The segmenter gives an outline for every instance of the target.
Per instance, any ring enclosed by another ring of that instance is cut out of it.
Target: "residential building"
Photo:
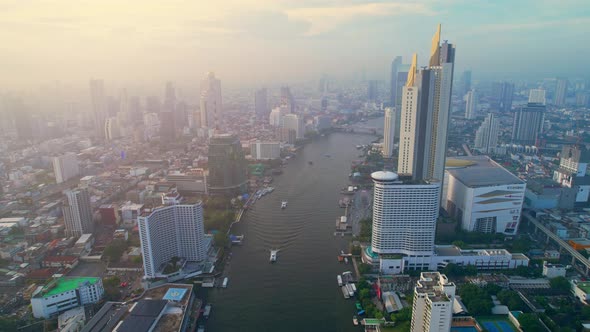
[[[255,95],[254,101],[255,107],[255,113],[257,118],[260,119],[265,118],[268,113],[268,106],[267,104],[268,100],[267,93],[267,89],[265,88],[261,88],[263,89],[256,90]]]
[[[73,153],[67,153],[53,158],[53,169],[56,181],[57,184],[62,183],[79,175],[80,173],[78,161],[76,155]]]
[[[197,262],[206,259],[206,249],[204,231],[202,202],[198,202],[194,204],[183,204],[171,205],[157,208],[138,217],[138,222],[145,278],[149,279],[164,276],[163,270],[174,256],[186,261]]]
[[[396,113],[394,108],[385,108],[385,116],[383,146],[383,157],[387,158],[391,158],[393,154],[394,145],[395,129],[395,121],[396,117],[395,113]]]
[[[317,132],[328,129],[332,127],[332,117],[331,117],[327,115],[319,115],[314,117],[314,125]]]
[[[564,265],[558,264],[553,264],[546,262],[548,261],[543,261],[543,266],[542,275],[549,279],[552,279],[558,277],[565,277],[566,275],[566,268]]]
[[[302,139],[304,138],[305,130],[303,121],[303,117],[296,114],[286,114],[283,118],[283,127],[289,129],[294,130],[296,133],[296,139]]]
[[[104,291],[101,278],[89,277],[62,278],[53,279],[46,285],[37,289],[33,294],[31,301],[33,316],[37,318],[50,318],[60,313],[76,307],[99,302],[102,298]]]
[[[282,127],[283,125],[283,118],[287,113],[288,115],[288,111],[286,106],[279,106],[281,107],[276,107],[271,110],[269,117],[269,124],[272,126],[278,127]]]
[[[166,177],[166,181],[175,184],[178,191],[182,194],[207,194],[207,178],[203,169],[197,168],[195,169],[191,169],[183,173],[179,171],[173,171],[169,173]]]
[[[390,83],[390,89],[389,94],[390,98],[389,103],[390,107],[395,107],[396,105],[396,101],[398,89],[397,88],[398,81],[397,79],[398,73],[402,64],[402,57],[400,56],[396,56],[392,62],[391,66]]]
[[[457,220],[463,230],[490,233],[500,233],[508,235],[515,235],[518,229],[525,193],[526,183],[486,156],[459,157],[457,159],[465,162],[466,166],[452,167],[447,168],[448,182],[446,197],[443,197],[443,206],[449,214]]]
[[[476,132],[474,147],[478,150],[483,153],[491,153],[498,144],[499,130],[499,119],[492,113],[488,113],[487,117],[484,120]]]
[[[293,113],[295,112],[295,107],[296,107],[294,98],[288,86],[284,86],[280,88],[280,106],[285,107],[286,111],[285,115],[286,114]]]
[[[471,90],[472,74],[471,70],[468,70],[464,71],[461,77],[461,84],[462,86],[460,92],[461,96],[463,96],[469,92]]]
[[[214,72],[209,72],[201,83],[200,107],[201,123],[201,127],[215,129],[219,129],[221,125],[221,121],[223,110],[222,105],[221,82],[220,80],[216,78]]]
[[[531,89],[529,93],[528,103],[536,103],[544,105],[546,104],[546,91],[543,89]]]
[[[476,118],[477,116],[477,109],[478,99],[477,95],[476,90],[472,89],[470,90],[469,90],[465,96],[465,119],[472,120]]]
[[[251,150],[251,155],[253,159],[260,160],[269,160],[280,159],[280,153],[281,151],[279,142],[262,142],[258,141],[250,144]]]
[[[238,137],[230,134],[214,135],[210,140],[209,145],[208,157],[209,165],[209,177],[208,182],[210,192],[218,192],[234,193],[246,191],[247,177],[246,163],[242,146]]]
[[[422,272],[414,290],[411,326],[410,332],[437,332],[450,331],[452,319],[453,305],[455,297],[456,287],[454,283],[449,281],[446,275],[435,272]]]
[[[64,219],[65,223],[65,232],[67,236],[78,237],[86,233],[92,233],[94,228],[93,221],[93,215],[90,197],[87,189],[83,188],[78,188],[76,189],[64,191],[66,198],[63,208]]]
[[[111,141],[120,137],[120,130],[117,118],[115,117],[110,117],[105,120],[104,127],[104,136],[105,140],[110,141]]]
[[[559,78],[558,80],[557,78],[556,88],[554,98],[554,104],[557,106],[565,106],[567,96],[568,80],[564,78]]]
[[[379,81],[373,80],[371,80],[367,82],[367,100],[371,102],[375,102],[378,101],[379,95]]]
[[[515,111],[513,121],[512,141],[515,143],[525,145],[535,145],[539,134],[542,133],[544,119],[545,105],[533,103],[529,103],[525,106],[521,107]]]

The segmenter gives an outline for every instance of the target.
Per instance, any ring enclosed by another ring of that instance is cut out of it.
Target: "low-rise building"
[[[588,304],[590,300],[590,282],[583,282],[575,280],[573,280],[572,283],[572,290],[575,296],[576,297],[582,302],[586,304]]]
[[[48,318],[65,311],[79,306],[98,302],[103,297],[104,291],[101,278],[89,277],[83,277],[67,278],[61,277],[50,281],[46,286],[41,286],[32,294],[31,303],[34,317],[39,318]]]
[[[552,264],[545,261],[543,265],[542,275],[550,279],[558,277],[565,277],[566,275],[566,267],[560,264]]]
[[[281,151],[279,142],[262,142],[258,141],[250,144],[250,148],[251,152],[250,153],[253,159],[260,160],[269,160],[280,159],[280,153]]]

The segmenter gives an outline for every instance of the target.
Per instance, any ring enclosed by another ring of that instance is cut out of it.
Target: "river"
[[[334,237],[335,220],[345,211],[337,206],[342,187],[348,184],[351,161],[359,159],[356,145],[369,143],[376,137],[369,135],[335,133],[318,139],[304,147],[289,163],[271,185],[275,187],[275,191],[256,202],[255,207],[247,212],[240,223],[234,226],[232,234],[245,234],[244,245],[232,248],[232,257],[228,271],[229,283],[227,289],[211,289],[208,294],[208,302],[213,304],[212,314],[207,323],[207,330],[216,332],[235,331],[360,331],[352,323],[352,317],[355,313],[353,300],[345,300],[337,284],[336,275],[348,270],[353,271],[353,264],[338,263],[337,256],[341,250],[347,250],[350,237]],[[270,248],[280,248],[276,264],[269,264],[269,252]],[[365,125],[382,128],[383,118],[368,121]],[[288,206],[284,211],[280,208],[282,200],[288,200]]]

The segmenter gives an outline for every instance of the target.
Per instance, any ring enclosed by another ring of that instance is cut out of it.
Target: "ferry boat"
[[[204,309],[203,314],[203,318],[204,316],[207,320],[209,318],[211,311],[212,307],[211,304],[207,304]]]
[[[271,249],[270,252],[270,261],[271,263],[276,262],[277,258],[277,254],[279,250],[277,249]]]
[[[281,209],[285,209],[287,206],[287,201],[282,201],[281,205]]]
[[[349,295],[349,297],[353,297],[355,292],[353,291],[351,286],[349,285],[351,284],[345,284],[347,285],[343,287],[346,287],[346,289]]]
[[[343,284],[341,275],[337,275],[337,279],[338,285],[339,286],[341,287]]]
[[[229,278],[228,280],[228,277],[225,277],[222,284],[222,288],[227,288],[228,282]]]

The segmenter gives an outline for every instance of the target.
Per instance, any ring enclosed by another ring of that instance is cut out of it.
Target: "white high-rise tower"
[[[472,89],[466,94],[465,99],[465,119],[472,120],[476,118],[477,116],[477,109],[476,109],[478,102],[477,94],[475,90],[473,89]]]
[[[476,132],[475,141],[474,147],[484,153],[490,153],[492,149],[496,147],[498,142],[499,128],[499,120],[490,112]]]
[[[420,279],[414,289],[414,296],[412,312],[411,328],[410,332],[439,332],[450,331],[451,327],[454,298],[455,297],[456,287],[454,283],[449,281],[446,275],[435,272],[424,272],[420,274]]]
[[[220,80],[216,78],[213,72],[209,72],[205,78],[201,83],[200,111],[201,119],[201,127],[213,129],[218,129],[221,124],[222,107],[221,86]]]
[[[396,113],[393,108],[385,108],[385,115],[383,147],[383,157],[387,158],[391,158],[393,154],[394,143],[395,131],[396,125],[395,127]]]

